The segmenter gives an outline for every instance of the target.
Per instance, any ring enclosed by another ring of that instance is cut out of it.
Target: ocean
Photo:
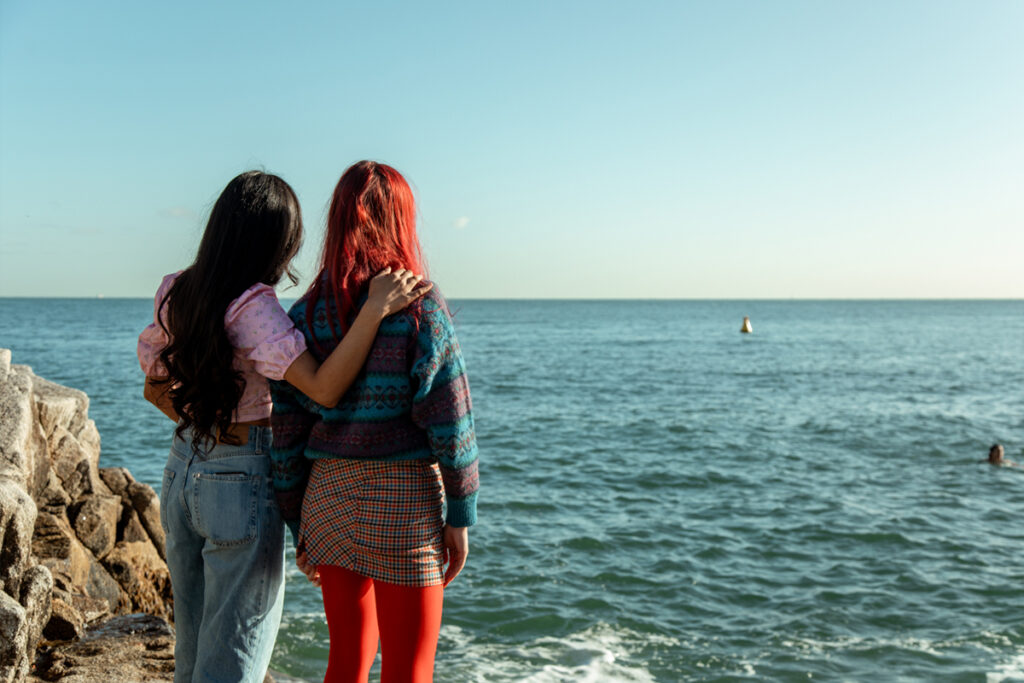
[[[469,566],[448,590],[436,669],[437,681],[975,681],[989,683],[1024,680],[1024,471],[979,463],[995,441],[1005,444],[1008,458],[1024,462],[1024,301],[451,301],[472,387],[481,462],[480,523],[471,530]],[[135,358],[135,337],[153,314],[149,300],[0,299],[0,345],[41,376],[86,391],[102,438],[101,466],[124,466],[158,490],[172,425],[142,398],[142,376]],[[328,637],[318,593],[293,566],[289,571],[284,621],[271,666],[299,678],[319,681],[326,665]],[[751,316],[753,335],[738,333],[743,316]]]

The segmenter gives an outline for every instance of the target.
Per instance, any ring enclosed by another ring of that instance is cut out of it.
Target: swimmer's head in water
[[[1003,461],[1004,453],[1004,447],[1000,444],[994,444],[990,449],[988,459],[990,463],[997,464]]]

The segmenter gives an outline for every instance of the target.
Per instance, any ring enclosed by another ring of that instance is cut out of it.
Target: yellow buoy
[[[749,317],[745,315],[741,328],[741,333],[752,333],[752,328]]]

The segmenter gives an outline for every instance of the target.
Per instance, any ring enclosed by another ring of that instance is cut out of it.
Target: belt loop
[[[254,453],[258,455],[263,453],[264,447],[263,441],[264,435],[264,427],[257,425],[249,427],[249,442],[254,445]]]

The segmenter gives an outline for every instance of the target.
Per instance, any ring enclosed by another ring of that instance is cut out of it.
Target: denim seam
[[[177,473],[172,469],[164,467],[164,476],[160,500],[160,520],[161,526],[166,536],[169,528],[167,521],[169,503],[172,497],[171,491]]]

